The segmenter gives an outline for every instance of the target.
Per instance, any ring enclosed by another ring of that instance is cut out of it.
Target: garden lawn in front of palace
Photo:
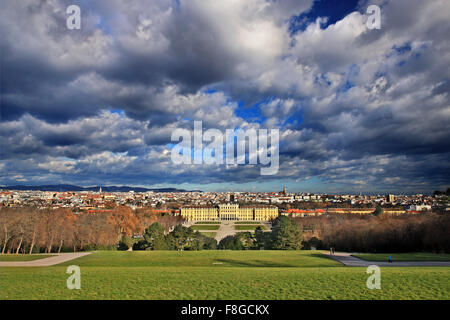
[[[366,286],[368,275],[365,268],[345,267],[317,251],[255,251],[203,250],[205,251],[136,251],[132,252],[112,251],[100,251],[53,267],[1,267],[0,299],[209,299],[237,299],[241,300],[260,299],[450,299],[450,267],[381,267],[381,290],[369,290]],[[81,270],[81,290],[66,289],[67,274],[65,269],[70,265],[78,265]]]

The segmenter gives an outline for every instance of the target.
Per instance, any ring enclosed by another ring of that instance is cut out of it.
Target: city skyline
[[[8,1],[0,13],[0,110],[0,186],[29,185],[128,186],[225,192],[234,191],[264,192],[277,191],[284,186],[292,193],[369,194],[429,194],[436,190],[446,190],[450,185],[450,47],[447,3],[443,0],[431,1],[407,0],[395,1],[373,0],[329,1],[297,0],[275,1],[263,0],[241,1],[134,1],[133,5],[119,1],[97,2],[63,0],[50,2]],[[262,164],[176,164],[170,161],[175,142],[170,137],[176,129],[193,131],[195,121],[202,121],[203,130],[279,130],[279,169],[271,176],[260,175]],[[66,8],[72,4],[80,7],[81,28],[68,29]],[[381,29],[368,28],[369,4],[381,8]]]
[[[236,188],[225,190],[211,190],[189,189],[182,188],[180,185],[168,186],[161,186],[156,187],[137,185],[100,185],[102,184],[84,186],[65,184],[57,184],[53,185],[16,185],[4,186],[0,185],[0,191],[20,191],[28,192],[33,191],[62,193],[73,192],[77,193],[81,192],[100,193],[130,193],[128,192],[145,193],[151,192],[160,193],[210,193],[243,194],[247,193],[252,194],[284,194],[311,195],[332,195],[343,196],[347,195],[358,196],[383,196],[392,195],[397,196],[428,195],[433,195],[436,193],[445,193],[447,190],[433,190],[433,192],[413,192],[409,193],[375,192],[364,192],[360,191],[354,192],[316,192],[312,190],[288,190],[285,184],[280,190],[280,188],[271,190],[258,191],[253,188],[253,190],[242,188],[239,190]]]

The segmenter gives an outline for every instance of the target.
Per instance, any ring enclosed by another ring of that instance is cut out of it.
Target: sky
[[[81,186],[104,185],[125,185],[151,187],[172,187],[210,191],[279,191],[285,186],[292,192],[341,193],[424,193],[450,187],[450,3],[446,0],[346,0],[238,0],[68,1],[4,0],[0,12],[0,107],[0,185],[76,184]],[[276,175],[262,176],[259,165],[177,165],[171,160],[172,134],[176,128],[192,130],[194,120],[201,120],[205,131],[209,129],[270,129],[279,129],[279,169]],[[81,8],[81,29],[68,30],[66,8],[74,3]],[[378,5],[381,9],[381,29],[367,28],[368,5]]]

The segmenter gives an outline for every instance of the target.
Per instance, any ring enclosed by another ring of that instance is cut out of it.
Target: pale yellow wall
[[[203,208],[181,208],[181,216],[190,221],[205,221],[218,220],[220,216],[221,218],[228,217],[232,217],[236,216],[237,220],[248,220],[267,221],[271,219],[275,219],[278,215],[278,208],[269,208],[271,207],[264,208],[256,207],[258,208],[246,207],[241,208],[236,204],[231,204],[227,205],[219,205],[219,208],[212,207],[210,208],[207,207]]]

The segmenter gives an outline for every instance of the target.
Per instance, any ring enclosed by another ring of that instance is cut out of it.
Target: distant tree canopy
[[[231,235],[224,238],[219,242],[218,249],[227,250],[243,250],[244,248],[241,241],[240,240],[237,236],[238,235]]]
[[[164,229],[160,223],[158,222],[154,222],[150,227],[146,228],[144,234],[143,233],[144,240],[146,244],[146,250],[163,250],[167,248],[167,246],[165,240]]]
[[[321,249],[327,249],[332,246],[337,250],[351,252],[418,252],[422,251],[435,252],[450,252],[450,214],[426,213],[417,214],[391,215],[383,214],[378,216],[372,215],[356,215],[340,214],[325,216],[298,218],[292,218],[304,230],[312,227],[315,232],[309,234],[309,245]],[[314,236],[321,241],[313,240]]]
[[[133,239],[131,237],[124,235],[118,245],[118,250],[127,251],[125,250],[131,249],[134,243]]]
[[[270,249],[271,245],[271,233],[267,232],[263,232],[265,231],[259,226],[255,229],[255,243],[254,241],[255,248],[260,250],[263,249]]]
[[[379,215],[383,214],[384,211],[382,207],[381,206],[377,206],[373,214],[376,216],[380,216]]]
[[[450,187],[449,189],[448,187],[446,191],[441,191],[437,190],[433,192],[433,195],[445,195],[450,196]]]
[[[228,236],[220,241],[218,247],[219,249],[238,250],[260,249],[283,250],[301,250],[303,238],[302,232],[297,223],[289,218],[284,216],[280,216],[275,219],[271,232],[264,232],[261,227],[257,227],[254,234],[247,232],[242,232],[238,233],[233,236]]]
[[[133,247],[134,250],[211,250],[217,248],[217,241],[214,239],[203,235],[199,232],[197,232],[190,228],[185,227],[180,224],[174,227],[172,231],[166,235],[164,233],[164,229],[160,223],[156,222],[144,230],[143,239],[137,242]]]

